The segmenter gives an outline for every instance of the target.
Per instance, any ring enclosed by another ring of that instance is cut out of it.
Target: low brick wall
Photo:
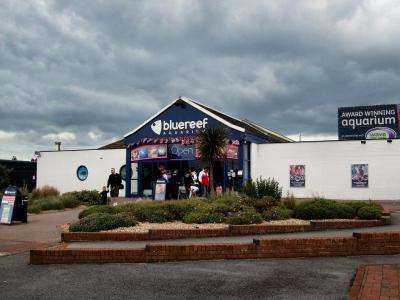
[[[320,220],[310,221],[310,225],[232,225],[225,229],[152,229],[145,233],[106,232],[63,232],[61,238],[63,242],[84,241],[102,241],[106,240],[123,241],[135,241],[158,240],[193,238],[214,237],[269,234],[278,233],[287,233],[311,231],[318,231],[338,229],[349,229],[366,227],[381,226],[386,225],[390,223],[390,217],[384,217],[380,220],[350,220],[346,221],[328,220]]]
[[[318,238],[261,239],[254,239],[252,243],[234,244],[213,244],[195,245],[191,244],[159,245],[148,244],[144,249],[66,249],[30,250],[30,260],[31,264],[90,263],[126,263],[149,262],[159,262],[193,260],[236,259],[281,258],[337,256],[376,255],[400,254],[400,232],[384,232],[380,233],[354,233],[352,237]]]

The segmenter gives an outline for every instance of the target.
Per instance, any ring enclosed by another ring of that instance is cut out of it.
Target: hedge
[[[336,218],[341,219],[351,219],[358,216],[360,210],[364,207],[374,207],[381,214],[383,210],[381,205],[376,203],[370,202],[364,202],[362,201],[358,202],[354,201],[350,202],[338,202],[330,200],[322,199],[314,199],[314,200],[306,202],[301,203],[296,206],[294,210],[294,215],[296,218],[309,220],[314,219],[332,219]]]
[[[374,205],[369,205],[362,207],[358,210],[357,215],[358,218],[363,219],[368,219],[366,220],[373,219],[378,219],[381,217],[383,210],[381,207]]]

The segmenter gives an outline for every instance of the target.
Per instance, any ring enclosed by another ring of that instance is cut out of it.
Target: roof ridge
[[[293,142],[293,140],[286,136],[276,132],[257,123],[249,120],[245,118],[244,117],[243,122],[244,122],[250,126],[254,127],[259,130],[261,130],[268,134],[272,134],[277,136],[281,138],[286,140],[287,141]]]

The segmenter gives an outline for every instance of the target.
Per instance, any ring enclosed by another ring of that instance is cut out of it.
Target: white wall
[[[283,196],[288,191],[301,199],[316,196],[322,196],[330,199],[385,200],[400,200],[400,140],[393,140],[391,144],[384,140],[368,140],[364,145],[359,141],[338,141],[273,144],[251,145],[251,176],[254,180],[260,176],[264,178],[273,177],[283,186]],[[364,163],[369,164],[369,188],[352,188],[351,179],[351,164],[357,164]],[[305,165],[305,172],[306,182],[304,188],[289,188],[289,165]]]
[[[41,187],[44,185],[50,185],[55,187],[62,193],[70,191],[77,191],[87,189],[94,189],[100,191],[103,185],[106,186],[110,170],[114,167],[118,173],[120,168],[126,163],[126,149],[111,149],[109,150],[92,150],[70,151],[42,152],[37,161],[37,187]],[[77,178],[77,168],[82,165],[86,166],[88,170],[88,176],[86,180],[82,181]],[[120,196],[125,196],[125,190],[120,190]]]

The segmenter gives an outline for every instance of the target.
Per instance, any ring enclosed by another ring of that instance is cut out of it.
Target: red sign
[[[235,145],[227,145],[226,148],[226,155],[227,159],[238,159],[238,151],[239,147]]]

